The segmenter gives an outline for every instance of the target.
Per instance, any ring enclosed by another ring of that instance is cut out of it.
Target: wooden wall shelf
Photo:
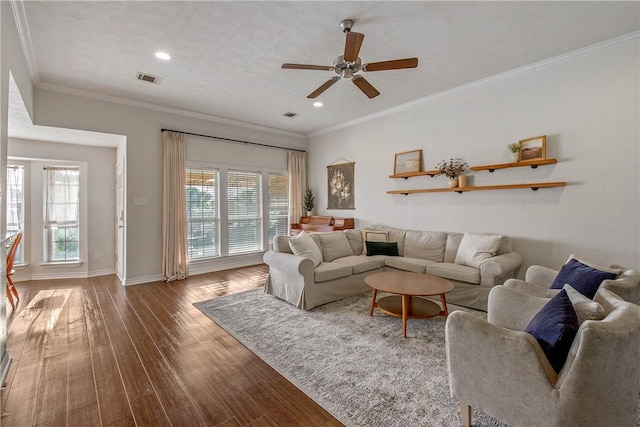
[[[410,177],[422,176],[426,176],[427,175],[433,177],[440,175],[442,173],[438,170],[428,170],[430,171],[411,172],[389,175],[389,178],[396,179],[400,178],[407,179]]]
[[[478,166],[474,166],[470,167],[470,171],[477,171],[488,170],[489,172],[493,172],[498,169],[503,169],[517,167],[522,167],[529,166],[534,169],[541,165],[555,164],[558,161],[555,159],[545,159],[543,160],[539,160],[527,161],[508,163],[488,165]]]
[[[452,192],[456,192],[460,194],[464,192],[473,191],[502,190],[511,189],[529,188],[536,192],[540,188],[562,187],[566,185],[566,182],[541,182],[539,183],[509,184],[505,185],[479,186],[463,187],[419,189],[395,190],[387,191],[387,194],[399,194],[406,195],[416,193]]]

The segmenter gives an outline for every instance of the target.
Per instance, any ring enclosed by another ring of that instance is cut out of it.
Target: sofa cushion
[[[596,292],[601,284],[603,280],[614,279],[617,277],[617,273],[599,270],[583,263],[572,257],[566,264],[564,264],[551,285],[551,289],[560,289],[567,283],[591,300],[594,297]]]
[[[581,263],[586,265],[590,267],[601,271],[613,273],[617,276],[621,274],[626,268],[619,266],[615,266],[605,267],[577,257],[575,254],[570,254],[565,264],[574,259]]]
[[[319,247],[310,235],[303,231],[295,237],[289,239],[289,244],[292,251],[295,255],[310,259],[314,262],[314,267],[318,267],[321,262],[323,261],[322,254]]]
[[[350,256],[337,259],[332,263],[336,264],[340,264],[350,266],[352,269],[353,274],[356,274],[368,271],[382,268],[384,264],[383,257],[370,257],[362,255],[357,255],[355,256]]]
[[[425,273],[427,266],[436,263],[432,261],[419,258],[397,257],[389,257],[384,259],[385,266],[401,270],[419,273]]]
[[[347,237],[352,250],[352,255],[359,255],[363,253],[363,238],[361,230],[351,229],[347,229],[349,230],[344,230],[344,233]]]
[[[444,258],[444,254],[446,241],[446,233],[442,232],[428,231],[420,231],[409,230],[405,234],[404,256],[412,258],[420,258],[430,260],[436,262],[442,262]]]
[[[388,234],[388,242],[396,242],[398,246],[398,251],[400,256],[404,256],[404,245],[406,229],[397,228],[383,225],[370,225],[368,228],[372,230],[381,231],[386,231]]]
[[[567,294],[575,311],[580,325],[587,320],[600,320],[604,319],[606,314],[604,309],[601,304],[586,297],[576,290],[569,284],[564,284],[563,289]]]
[[[496,255],[499,255],[507,253],[512,252],[512,248],[510,240],[511,239],[507,236],[502,235],[500,240],[500,244],[496,253]]]
[[[329,262],[339,258],[352,255],[352,250],[347,237],[344,233],[340,231],[324,233],[318,233],[321,244],[321,250],[324,262]]]
[[[455,260],[455,263],[472,267],[479,268],[482,261],[495,256],[499,247],[502,236],[496,235],[482,235],[470,233],[464,233],[464,235],[459,246]]]
[[[476,268],[466,266],[453,263],[434,263],[427,266],[426,273],[439,276],[448,279],[474,284],[480,284],[480,270]]]
[[[549,300],[543,307],[533,318],[524,331],[530,334],[537,340],[554,370],[559,373],[567,358],[571,346],[579,327],[577,315],[566,292],[562,289],[558,294]]]
[[[337,263],[339,262],[323,262],[315,268],[314,273],[314,282],[319,283],[352,275],[352,267],[348,265]]]
[[[282,235],[276,235],[273,239],[273,250],[277,252],[289,253],[291,254],[293,253],[289,245],[289,242],[290,236]]]
[[[390,256],[399,256],[398,246],[398,242],[376,242],[366,241],[366,248],[367,256],[383,255]]]
[[[449,263],[454,263],[458,248],[463,237],[465,233],[448,232],[447,236],[445,249],[444,262]]]
[[[366,241],[384,242],[388,242],[388,232],[384,231],[379,231],[373,230],[365,229],[361,230],[363,243],[363,250],[362,254],[366,256]]]

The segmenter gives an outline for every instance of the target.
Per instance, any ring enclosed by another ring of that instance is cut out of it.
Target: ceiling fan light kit
[[[351,31],[354,21],[346,19],[340,23],[340,27],[346,35],[344,54],[337,57],[333,62],[333,66],[314,65],[286,63],[282,65],[283,69],[313,70],[322,71],[333,71],[338,75],[331,78],[307,96],[307,98],[316,98],[342,78],[349,79],[370,99],[380,95],[380,92],[367,81],[359,72],[366,72],[381,71],[412,68],[416,68],[418,64],[418,58],[409,58],[385,61],[366,64],[362,64],[361,58],[358,55],[364,39],[364,34]]]

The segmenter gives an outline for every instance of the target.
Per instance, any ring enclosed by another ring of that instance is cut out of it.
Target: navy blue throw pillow
[[[533,318],[525,330],[537,340],[554,370],[559,373],[566,360],[571,346],[579,327],[579,324],[576,313],[566,292],[562,290],[546,303],[543,307]]]
[[[595,269],[573,258],[563,266],[551,285],[551,289],[562,289],[565,284],[569,284],[575,289],[588,298],[593,299],[602,281],[609,279],[614,279],[618,276],[615,273],[607,272]]]
[[[367,256],[381,255],[394,256],[399,256],[397,242],[382,242],[366,241]]]

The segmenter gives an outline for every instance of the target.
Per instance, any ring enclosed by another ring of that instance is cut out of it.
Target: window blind
[[[219,171],[214,169],[187,169],[186,174],[187,231],[187,251],[189,259],[193,259],[209,257],[215,257],[220,255],[219,213]]]
[[[228,233],[228,254],[236,254],[246,252],[259,251],[263,250],[262,233],[262,174],[248,171],[229,170],[227,191],[229,228]]]

